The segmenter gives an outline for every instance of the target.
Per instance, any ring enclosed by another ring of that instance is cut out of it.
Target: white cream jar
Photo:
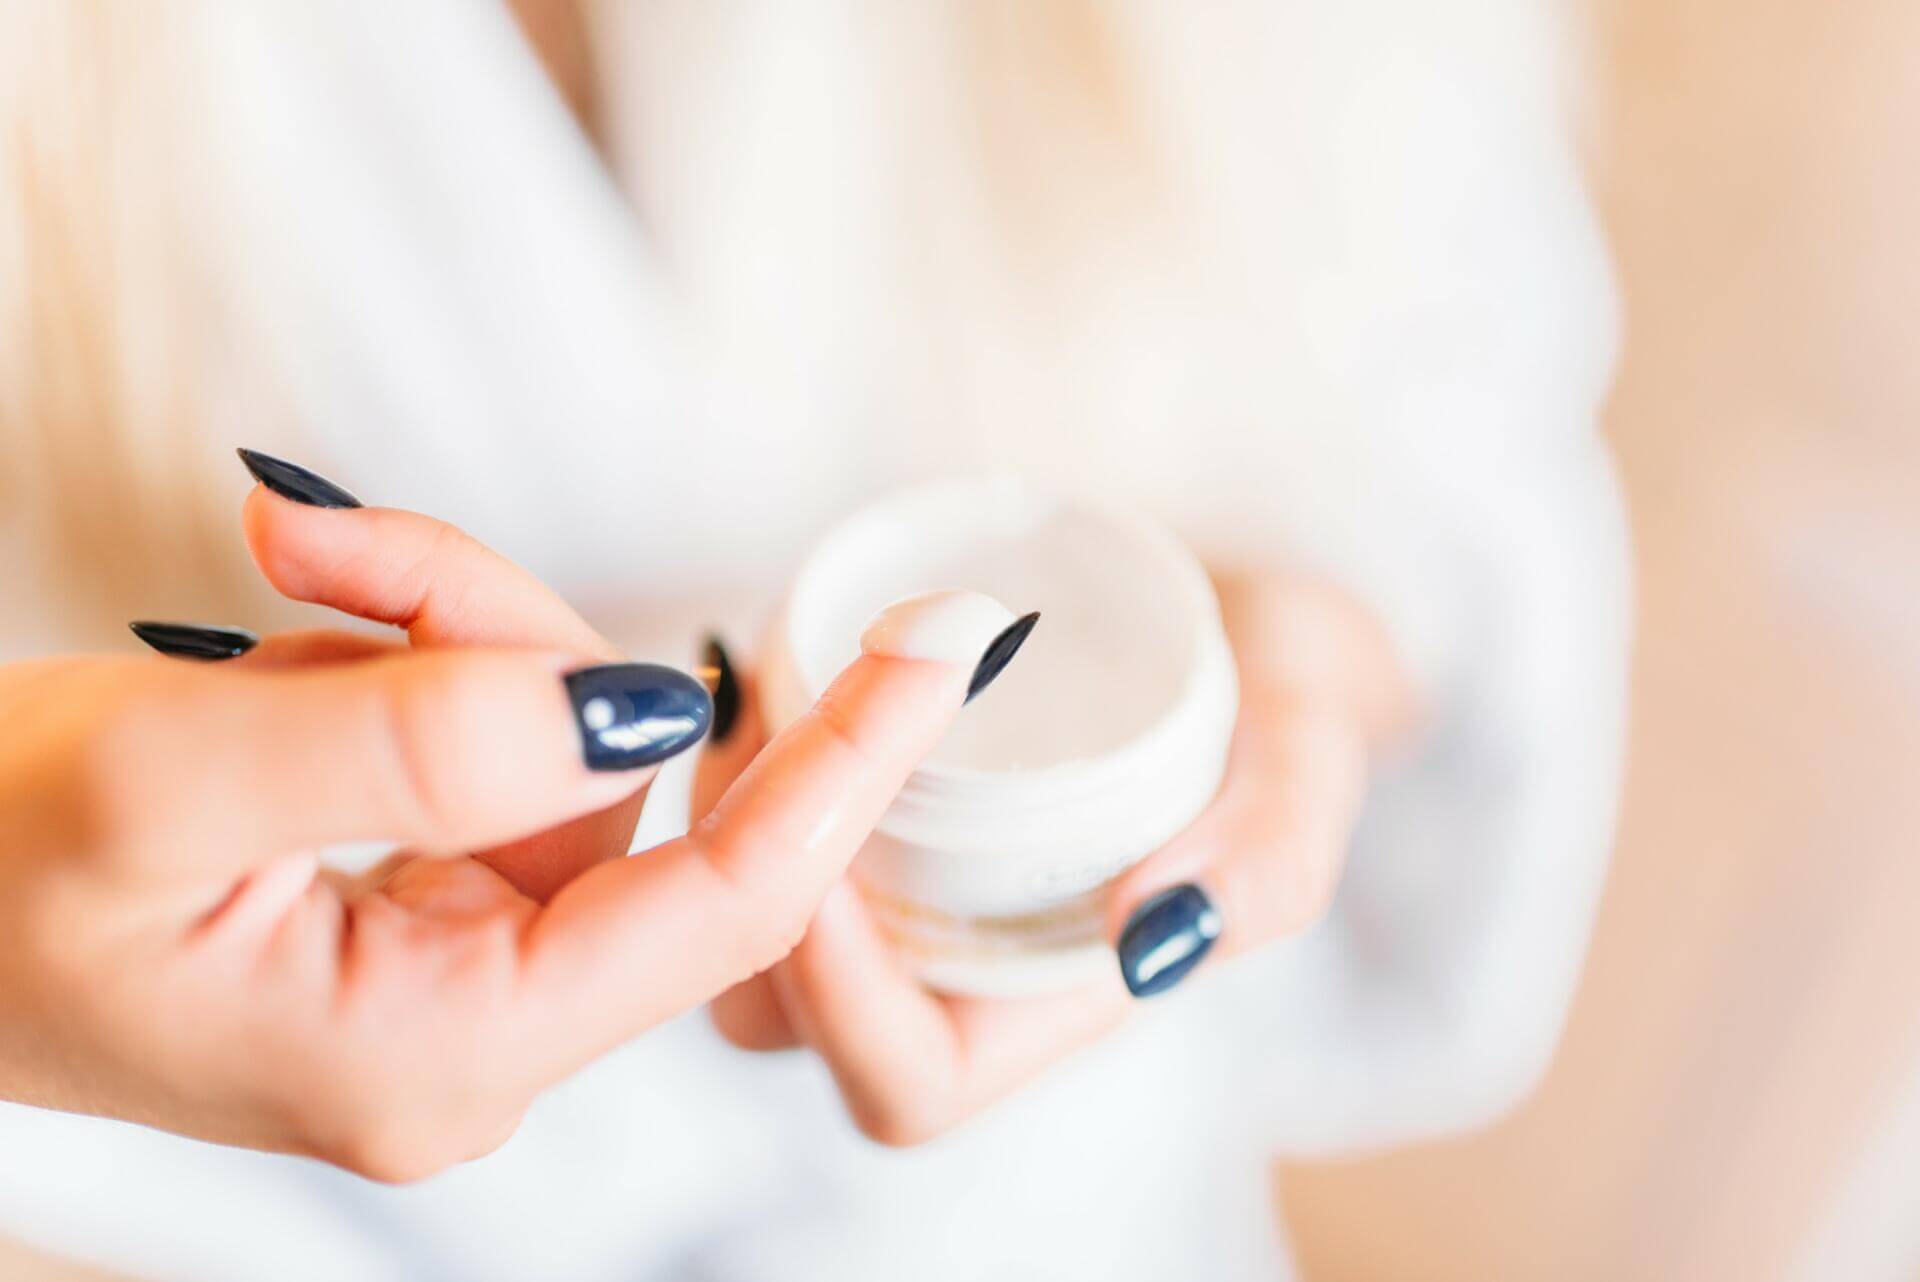
[[[1019,614],[1037,609],[1041,619],[1014,661],[967,709],[906,785],[855,862],[853,874],[877,919],[927,983],[953,992],[1012,996],[1069,987],[1111,971],[1115,963],[1102,934],[1102,887],[1176,834],[1206,807],[1221,781],[1239,697],[1233,665],[1209,580],[1193,556],[1157,526],[1132,513],[1040,493],[1015,481],[941,482],[896,493],[843,521],[808,556],[772,633],[762,673],[761,700],[769,726],[783,726],[804,710],[857,652],[865,621],[888,603],[917,592],[958,587],[986,593]]]

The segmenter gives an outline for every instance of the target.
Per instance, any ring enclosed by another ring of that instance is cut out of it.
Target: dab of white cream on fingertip
[[[1014,613],[994,599],[976,591],[953,589],[925,592],[902,599],[881,610],[866,624],[859,641],[864,654],[977,665],[989,645],[1017,619]]]

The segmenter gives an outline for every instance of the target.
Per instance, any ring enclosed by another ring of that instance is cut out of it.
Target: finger
[[[534,1017],[550,1028],[565,1027],[574,1057],[586,1058],[660,1019],[695,1005],[766,968],[796,942],[820,897],[839,878],[909,774],[959,713],[975,668],[1013,615],[980,607],[977,593],[910,599],[880,616],[898,626],[889,640],[870,629],[862,643],[911,650],[916,658],[870,652],[853,661],[809,712],[778,734],[686,838],[591,871],[558,894],[529,936],[527,993],[540,995]]]
[[[67,690],[41,692],[61,702],[75,777],[90,793],[76,810],[114,852],[131,855],[136,866],[229,874],[276,854],[345,841],[394,840],[433,850],[461,849],[521,836],[606,806],[633,792],[657,761],[696,742],[711,713],[705,689],[691,677],[646,664],[576,670],[571,657],[522,651],[460,650],[402,654],[353,664],[254,671],[133,661],[84,665]]]
[[[765,732],[752,679],[737,669],[725,644],[716,637],[710,638],[705,654],[706,665],[714,671],[716,716],[715,727],[703,749],[693,788],[691,813],[696,820],[705,816],[765,744]],[[714,998],[710,1013],[717,1030],[732,1044],[745,1050],[768,1051],[795,1048],[799,1043],[782,1010],[768,974],[763,973],[743,981]],[[730,705],[734,713],[730,723],[721,710]]]
[[[1361,604],[1330,581],[1294,574],[1227,578],[1218,583],[1222,615],[1232,642],[1244,690],[1271,690],[1298,704],[1338,702],[1358,718],[1376,745],[1390,746],[1407,735],[1420,718],[1420,698],[1408,681],[1390,633]]]
[[[758,704],[756,682],[738,667],[731,652],[717,636],[709,638],[702,658],[714,690],[715,724],[703,748],[694,783],[690,813],[695,820],[705,817],[766,743],[767,731]]]
[[[890,1145],[922,1142],[1019,1087],[1049,1065],[1112,1028],[1124,1016],[1127,1004],[1121,985],[1111,980],[1070,994],[1022,1001],[991,1001],[939,996],[926,990],[904,968],[849,885],[830,893],[799,947],[771,972],[785,1011],[833,1073],[857,1125],[871,1137]]]
[[[894,951],[883,940],[852,887],[842,881],[823,901],[802,942],[769,976],[801,1040],[820,1054],[833,1074],[852,1115],[865,1132],[884,1138],[927,1130],[942,1123],[958,1109],[965,1057],[960,1035],[944,1004],[906,973]]]
[[[522,923],[529,921],[539,906],[511,886],[499,873],[473,858],[440,860],[416,858],[403,862],[380,882],[380,893],[418,916],[447,920],[497,919],[503,917]]]
[[[1402,737],[1416,715],[1417,701],[1407,687],[1387,635],[1365,610],[1330,584],[1289,576],[1220,583],[1223,615],[1233,640],[1243,697],[1226,782],[1212,806],[1188,831],[1120,879],[1108,897],[1109,925],[1124,982],[1137,997],[1175,987],[1210,955],[1230,955],[1303,929],[1319,917],[1332,896],[1366,789],[1370,751]]]
[[[1336,886],[1367,784],[1369,744],[1362,722],[1332,707],[1295,705],[1282,697],[1257,694],[1245,697],[1224,787],[1208,811],[1184,833],[1119,879],[1109,897],[1108,924],[1127,983],[1140,997],[1163,991],[1181,981],[1209,954],[1228,956],[1304,929],[1322,914]]]
[[[997,674],[1019,649],[1005,638],[1025,639],[1036,616],[1018,619],[996,602],[976,592],[947,591],[907,598],[877,615],[862,635],[863,656],[848,667],[807,714],[779,734],[753,761],[689,835],[692,843],[731,879],[745,884],[804,873],[816,900],[839,875],[919,761],[943,734],[962,704],[979,691],[984,664]]]
[[[415,646],[476,645],[523,645],[570,651],[609,661],[619,653],[556,594],[529,573],[451,525],[417,513],[381,508],[326,510],[288,501],[261,485],[249,497],[242,517],[249,545],[264,575],[285,595],[405,628]],[[585,868],[628,851],[645,797],[643,787],[607,810],[477,856],[524,893],[543,902]]]
[[[403,653],[405,647],[391,639],[336,629],[312,629],[273,634],[263,638],[255,648],[234,661],[234,666],[254,669],[296,667],[325,663],[347,663]]]
[[[742,1050],[764,1052],[791,1049],[802,1044],[784,1012],[769,971],[735,985],[715,998],[710,1007],[710,1015],[717,1031],[730,1043]]]
[[[263,574],[282,595],[404,628],[415,645],[539,646],[601,659],[618,658],[616,650],[559,597],[534,576],[451,525],[417,513],[388,508],[325,509],[294,503],[259,485],[247,498],[242,515],[247,544]]]
[[[274,859],[250,871],[233,886],[224,900],[195,925],[193,933],[203,940],[257,941],[271,933],[297,900],[309,892],[319,874],[318,860],[310,853],[300,853]]]

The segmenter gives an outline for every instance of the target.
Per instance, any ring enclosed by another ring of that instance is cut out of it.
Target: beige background
[[[1626,359],[1610,417],[1635,519],[1642,598],[1635,715],[1621,845],[1590,964],[1562,1051],[1537,1098],[1508,1121],[1478,1136],[1370,1160],[1283,1169],[1284,1210],[1312,1279],[1765,1279],[1779,1276],[1824,1218],[1856,1155],[1920,1059],[1920,559],[1920,4],[1904,0],[1613,0],[1596,19],[1602,90],[1593,108],[1593,161],[1628,300]],[[0,1278],[98,1278],[0,1244]]]
[[[1636,523],[1641,618],[1629,776],[1619,853],[1569,1032],[1542,1092],[1515,1117],[1480,1136],[1369,1161],[1284,1170],[1285,1209],[1313,1279],[1765,1279],[1784,1275],[1873,1125],[1911,1074],[1920,1040],[1920,478],[1920,7],[1907,0],[1623,0],[1603,14],[1599,34],[1609,70],[1594,148],[1597,179],[1620,264],[1628,317],[1625,363],[1609,416]]]

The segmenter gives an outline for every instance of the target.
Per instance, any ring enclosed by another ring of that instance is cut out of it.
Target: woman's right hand
[[[855,660],[812,711],[765,748],[716,809],[685,837],[623,860],[650,768],[645,748],[590,769],[583,743],[619,746],[590,690],[571,693],[564,675],[617,658],[610,647],[540,583],[446,525],[398,510],[307,506],[259,488],[248,499],[245,525],[257,562],[283,593],[407,627],[413,647],[340,632],[273,636],[245,657],[208,665],[161,658],[62,658],[0,666],[0,1099],[135,1120],[218,1142],[309,1154],[383,1180],[411,1180],[498,1146],[539,1090],[631,1036],[754,975],[788,952],[912,767],[962,706],[970,664],[868,656]],[[319,870],[313,851],[334,842],[398,839],[404,851],[361,879]],[[686,679],[654,668],[636,676],[684,700]]]

